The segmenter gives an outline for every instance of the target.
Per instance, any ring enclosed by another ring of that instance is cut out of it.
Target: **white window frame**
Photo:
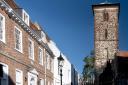
[[[50,81],[49,80],[47,85],[50,85]]]
[[[35,84],[33,85],[37,85],[37,75],[34,74],[30,72],[28,72],[28,85],[30,85],[31,81],[30,81],[33,77],[35,81]]]
[[[54,70],[54,61],[52,57],[51,59],[51,71],[53,74]]]
[[[27,12],[23,9],[22,10],[22,18],[25,23],[29,26],[29,16]],[[27,19],[26,17],[27,15]]]
[[[38,49],[38,52],[39,64],[43,65],[43,50],[40,46]],[[41,49],[41,55],[39,52]]]
[[[5,44],[5,16],[3,16],[0,12],[0,17],[4,18],[3,19],[2,24],[2,39],[0,39],[0,41],[4,42]]]
[[[20,70],[18,69],[16,69],[16,72],[18,71],[19,72],[21,73],[20,76],[18,77],[18,80],[20,78],[21,81],[20,83],[17,81],[17,78],[16,78],[16,85],[23,85],[23,71]],[[17,84],[18,82],[19,84]],[[17,75],[17,74],[16,74]],[[17,76],[16,77],[17,77]]]
[[[29,44],[31,43],[28,43],[28,48],[29,58],[33,60],[34,60],[34,43],[29,37],[28,41],[31,42],[32,47],[31,45],[31,51],[30,50]],[[33,52],[31,53],[29,52]]]
[[[44,79],[40,78],[42,79],[39,79],[39,85],[45,85],[45,83]]]
[[[53,85],[53,81],[52,80],[51,85]]]
[[[15,49],[20,52],[23,53],[23,49],[22,36],[22,32],[17,26],[13,27],[15,28],[14,32],[15,40]],[[20,49],[16,48],[16,31],[17,29],[20,33],[19,37],[19,41],[20,45],[19,43],[19,48]]]
[[[6,67],[6,69],[5,68],[3,68],[3,72],[5,73],[3,74],[3,79],[6,79],[7,81],[6,81],[6,84],[3,85],[8,85],[8,65],[0,62],[0,64],[1,64]],[[4,75],[5,74],[5,75]]]
[[[46,54],[46,65],[47,69],[51,70],[50,69],[50,55],[47,51]]]

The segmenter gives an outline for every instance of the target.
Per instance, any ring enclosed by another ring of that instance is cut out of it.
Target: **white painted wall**
[[[65,61],[64,60],[63,73],[63,85],[71,85],[71,64],[65,55],[62,55],[62,57],[63,57]]]
[[[54,61],[54,85],[60,85],[60,76],[58,70],[58,60],[57,59],[60,55],[60,51],[56,45],[53,41],[50,41],[48,44],[49,47],[52,51],[55,56]],[[62,76],[63,80],[62,78],[63,82],[63,85],[71,85],[71,64],[67,58],[63,53],[62,56],[64,59],[64,65],[62,70],[63,72],[62,71],[63,74],[63,78]]]

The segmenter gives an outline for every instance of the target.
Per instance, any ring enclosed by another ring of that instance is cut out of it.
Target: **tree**
[[[91,51],[90,55],[85,57],[83,60],[84,63],[83,72],[82,71],[84,81],[87,83],[91,83],[91,85],[94,81],[94,59],[95,61],[94,55],[94,51]]]

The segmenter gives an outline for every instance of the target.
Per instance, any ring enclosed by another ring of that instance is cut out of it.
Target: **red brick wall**
[[[33,64],[31,64],[31,60],[29,59],[28,50],[28,38],[30,38],[30,35],[25,31],[11,18],[6,14],[4,10],[0,9],[0,13],[4,16],[5,16],[5,27],[6,43],[4,43],[0,41],[0,51],[2,51],[2,53],[0,53],[0,62],[7,64],[9,68],[9,75],[13,82],[15,83],[15,70],[18,69],[22,70],[23,72],[24,85],[27,85],[27,79],[25,82],[25,77],[27,77],[27,74],[30,69],[29,67],[31,67],[35,68],[38,72],[39,73],[38,78],[43,78],[43,80],[45,76],[44,72],[45,74],[45,62],[46,58],[44,56],[44,62],[43,66],[39,64],[38,57],[38,49],[39,45],[41,47],[34,39],[32,39],[34,42],[34,55],[35,59]],[[22,35],[23,49],[23,53],[20,52],[15,49],[15,44],[14,27],[16,26],[22,31]],[[48,69],[47,71],[47,75],[46,73],[48,81],[53,81],[53,73],[51,73]],[[6,54],[8,56],[6,56],[2,54]],[[8,57],[10,56],[11,58]],[[14,59],[11,59],[12,58]]]

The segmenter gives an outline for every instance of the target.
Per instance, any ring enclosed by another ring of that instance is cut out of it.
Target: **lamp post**
[[[64,62],[64,60],[61,54],[60,55],[57,59],[58,59],[58,67],[60,71],[60,76],[61,84],[59,85],[62,85],[62,78],[63,74],[62,73],[62,69]]]

